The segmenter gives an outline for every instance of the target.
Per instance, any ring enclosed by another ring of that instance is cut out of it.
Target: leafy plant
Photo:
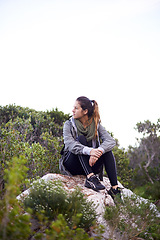
[[[81,214],[77,214],[74,218],[73,222],[73,226],[71,228],[69,227],[67,222],[62,214],[59,214],[56,221],[52,222],[49,228],[45,230],[45,233],[41,233],[35,234],[35,238],[38,239],[43,239],[44,235],[48,240],[86,240],[92,240],[95,238],[89,237],[89,235],[83,230],[85,229],[79,228],[77,227],[79,220],[80,222]],[[97,239],[102,239],[100,235],[99,235]]]
[[[0,189],[2,189],[4,184],[4,171],[7,167],[7,162],[9,162],[14,156],[18,157],[24,154],[27,160],[26,165],[29,169],[27,178],[33,179],[37,176],[42,176],[49,172],[59,172],[59,166],[58,162],[60,157],[60,152],[62,144],[63,144],[62,135],[63,122],[68,119],[69,115],[65,114],[57,109],[55,110],[45,112],[41,111],[36,111],[32,109],[27,108],[23,108],[19,106],[9,105],[10,106],[0,107],[0,144],[1,148],[0,155]]]
[[[136,197],[137,196],[133,196],[131,197],[123,197],[123,203],[119,202],[120,203],[115,206],[109,207],[106,208],[104,217],[111,226],[112,230],[111,233],[111,237],[112,237],[115,230],[119,231],[121,235],[121,239],[126,240],[130,239],[134,239],[137,237],[143,237],[143,238],[148,240],[155,239],[155,240],[160,239],[160,228],[157,227],[160,226],[160,218],[156,209],[156,206],[155,208],[151,208],[151,203],[148,201],[143,201]]]
[[[0,199],[0,239],[5,240],[22,240],[20,239],[27,240],[31,237],[35,239],[43,239],[62,240],[75,239],[85,240],[92,239],[86,231],[91,225],[97,240],[102,238],[102,228],[93,224],[96,216],[93,204],[87,201],[83,194],[80,193],[78,189],[69,195],[64,190],[60,182],[46,182],[38,180],[36,184],[32,184],[32,189],[30,197],[26,201],[25,210],[23,202],[18,201],[16,197],[21,191],[21,187],[25,180],[28,169],[25,167],[27,159],[23,156],[19,156],[19,158],[14,157],[8,164],[8,167],[5,171],[5,193],[2,201]],[[31,219],[33,216],[39,221],[39,230],[35,232],[31,230]]]
[[[138,140],[139,142],[139,146],[134,148],[130,147],[129,151],[130,165],[134,168],[139,168],[138,170],[138,174],[143,176],[144,181],[143,179],[144,184],[148,183],[149,181],[152,185],[155,182],[160,180],[160,167],[159,163],[160,157],[159,159],[160,153],[160,138],[159,134],[160,130],[160,119],[158,119],[156,124],[152,123],[148,120],[143,123],[137,123],[136,128],[136,130],[140,133],[142,137]]]
[[[133,174],[133,172],[130,166],[129,165],[130,162],[126,151],[122,148],[121,150],[118,145],[114,147],[113,152],[114,156],[116,160],[117,169],[118,175],[118,179],[125,187],[129,187],[131,185],[131,181]]]
[[[8,163],[8,169],[5,170],[5,178],[6,182],[5,189],[5,194],[3,200],[0,200],[0,239],[5,240],[26,239],[29,237],[30,233],[31,232],[29,223],[30,221],[30,214],[24,214],[23,208],[22,207],[16,198],[16,196],[20,193],[20,189],[21,185],[24,181],[24,179],[26,175],[27,169],[24,165],[26,162],[26,160],[23,155],[18,158],[14,157],[11,162]]]
[[[88,201],[80,191],[81,190],[77,189],[71,193],[70,194],[66,192],[65,192],[63,188],[59,182],[51,182],[39,181],[36,183],[34,183],[32,187],[28,196],[24,200],[24,204],[26,208],[30,208],[33,210],[33,214],[36,216],[38,212],[43,212],[44,215],[50,220],[56,219],[59,214],[63,214],[67,222],[71,227],[72,224],[73,216],[76,216],[77,214],[81,214],[80,220],[78,226],[79,227],[83,227],[81,228],[87,229],[91,226],[92,226],[96,218],[96,215],[93,203]]]

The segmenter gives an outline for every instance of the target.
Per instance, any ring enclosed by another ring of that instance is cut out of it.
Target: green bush
[[[69,115],[65,114],[57,109],[55,110],[44,112],[31,109],[13,105],[8,105],[10,106],[0,107],[0,144],[1,148],[0,155],[0,190],[3,186],[4,180],[4,171],[7,167],[7,162],[9,162],[14,156],[18,157],[24,154],[27,160],[26,165],[29,168],[27,178],[33,179],[37,176],[42,176],[49,172],[54,172],[59,173],[59,166],[58,164],[60,156],[60,151],[62,147],[63,142],[62,135],[63,122],[68,119]]]
[[[27,239],[30,235],[31,231],[30,226],[30,214],[24,214],[24,212],[23,208],[20,203],[16,198],[16,196],[20,193],[20,189],[21,185],[24,181],[26,175],[27,169],[25,166],[26,160],[23,155],[18,158],[14,157],[8,164],[8,169],[5,170],[5,177],[6,183],[5,188],[5,192],[3,200],[0,200],[0,239],[5,240],[16,240],[16,239],[20,240]]]
[[[83,194],[82,195],[77,188],[71,195],[67,195],[59,182],[50,182],[46,183],[43,181],[37,180],[37,184],[32,184],[33,190],[31,194],[33,201],[30,196],[26,202],[27,207],[25,209],[23,202],[17,200],[16,197],[21,191],[21,186],[25,181],[26,175],[28,170],[25,166],[26,160],[24,156],[19,156],[19,158],[14,157],[8,164],[8,168],[4,170],[5,176],[5,193],[3,198],[0,202],[0,239],[5,240],[27,240],[31,238],[36,239],[69,240],[86,240],[91,239],[85,229],[93,225],[96,216],[95,211],[92,207],[94,207],[92,203],[87,201]],[[95,234],[97,240],[102,238],[102,228],[94,225],[92,230]],[[31,227],[31,219],[33,216],[37,218],[39,226],[38,230],[34,232]],[[32,209],[28,209],[29,205]],[[73,202],[77,200],[77,203]]]
[[[151,203],[148,201],[143,201],[138,198],[135,196],[131,197],[123,197],[123,202],[124,203],[120,202],[115,206],[110,207],[106,207],[104,217],[110,225],[112,230],[111,233],[111,237],[113,237],[114,230],[118,231],[121,235],[121,239],[126,240],[130,239],[134,239],[137,237],[143,237],[143,239],[150,240],[156,240],[160,239],[160,218],[156,209],[156,206],[155,208],[151,207]]]
[[[131,185],[131,181],[133,173],[132,169],[129,166],[129,159],[127,153],[123,148],[121,150],[118,145],[113,148],[113,152],[116,162],[117,169],[118,175],[118,181],[122,182],[120,183],[122,184],[126,187],[130,187]]]
[[[56,220],[51,223],[49,227],[46,227],[48,228],[44,230],[44,229],[34,234],[34,239],[37,239],[60,240],[100,240],[104,239],[102,235],[104,231],[104,228],[101,226],[94,226],[96,227],[92,228],[92,232],[94,232],[94,237],[90,237],[90,234],[86,232],[85,231],[84,229],[77,227],[78,224],[81,217],[81,214],[76,214],[78,215],[74,216],[73,222],[73,226],[71,227],[69,227],[67,222],[62,214],[59,214]]]
[[[149,184],[146,186],[145,195],[146,196],[143,196],[148,198],[149,195],[150,197],[150,199],[155,201],[156,200],[160,199],[160,182],[158,181],[156,182],[153,183],[155,184]]]
[[[156,192],[157,192],[155,187],[157,182],[160,182],[160,138],[159,134],[160,130],[160,118],[159,120],[158,118],[157,123],[153,123],[149,120],[142,122],[137,123],[135,129],[139,132],[140,136],[139,140],[138,138],[138,143],[136,147],[129,146],[128,153],[128,154],[130,161],[130,165],[133,169],[132,188],[133,189],[141,187],[149,186],[153,185],[150,192],[146,191],[145,195],[151,199],[159,199],[159,194],[155,193]]]
[[[160,199],[160,182],[156,181],[158,182],[154,182],[154,184],[149,183],[145,185],[135,188],[134,191],[136,194],[144,198],[146,198],[154,202],[155,202],[155,201]]]
[[[86,232],[81,228],[77,228],[77,226],[76,226],[79,221],[79,217],[80,219],[81,217],[82,216],[77,214],[75,218],[74,224],[72,229],[68,227],[68,225],[63,215],[61,213],[59,216],[58,214],[57,220],[51,224],[50,228],[46,230],[47,238],[49,240],[90,240],[88,239],[93,240],[93,238],[90,238]]]
[[[43,212],[44,215],[50,220],[56,219],[59,214],[63,214],[65,218],[65,219],[70,226],[72,225],[73,216],[76,216],[77,214],[81,214],[80,220],[78,226],[82,228],[87,229],[91,226],[92,226],[96,218],[96,214],[93,203],[92,202],[88,202],[87,200],[81,192],[77,189],[71,193],[70,194],[65,191],[59,182],[53,182],[51,181],[47,182],[38,180],[38,182],[33,184],[29,194],[24,200],[24,206],[27,208],[25,209],[30,208],[33,210],[33,213],[36,217],[37,213]]]

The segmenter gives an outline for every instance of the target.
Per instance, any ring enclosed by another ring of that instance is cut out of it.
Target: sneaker
[[[112,198],[114,201],[115,197],[119,199],[120,201],[121,197],[121,189],[123,188],[118,187],[115,189],[114,190],[111,186],[110,190],[107,190],[108,193]]]
[[[91,176],[92,177],[86,178],[85,187],[90,188],[96,191],[105,189],[105,186],[101,184],[97,176],[93,175]]]

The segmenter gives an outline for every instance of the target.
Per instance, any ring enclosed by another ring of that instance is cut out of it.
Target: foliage
[[[110,225],[112,230],[110,234],[112,238],[115,230],[118,230],[120,233],[119,239],[127,240],[130,239],[136,239],[136,237],[143,237],[143,239],[152,240],[152,239],[156,240],[160,239],[160,218],[156,209],[156,206],[155,208],[151,207],[151,206],[149,201],[143,201],[139,199],[139,198],[135,196],[129,197],[124,197],[123,195],[123,202],[119,202],[116,206],[106,207],[105,213],[104,217]]]
[[[130,159],[130,163],[133,168],[137,167],[138,164],[139,170],[146,180],[146,182],[149,181],[153,184],[155,181],[159,181],[160,179],[160,166],[159,162],[160,158],[160,139],[159,135],[160,129],[160,119],[158,119],[157,124],[152,123],[148,120],[143,123],[137,123],[137,127],[136,128],[143,136],[139,141],[139,146],[135,148],[130,147],[129,155]],[[154,168],[154,174],[151,173]],[[156,173],[156,169],[158,168],[157,172]]]
[[[33,178],[40,177],[50,172],[59,172],[58,165],[60,155],[60,151],[63,143],[62,134],[63,122],[69,118],[69,115],[65,114],[57,109],[44,112],[13,105],[3,107],[0,106],[0,188],[2,201],[0,199],[0,238],[4,240],[7,239],[28,239],[29,234],[35,235],[35,238],[62,239],[89,239],[88,235],[86,235],[84,229],[91,227],[95,218],[93,207],[91,203],[86,203],[86,199],[81,194],[78,190],[69,195],[62,188],[59,183],[45,185],[44,189],[39,186],[34,186],[34,190],[38,189],[33,199],[37,199],[34,206],[32,201],[28,204],[39,221],[43,221],[40,233],[31,233],[30,226],[30,210],[26,209],[27,214],[24,214],[23,206],[15,198],[25,186],[24,178]],[[155,125],[148,120],[143,123],[137,123],[136,129],[142,136],[137,147],[130,147],[128,153],[119,147],[117,139],[117,144],[113,151],[117,163],[118,179],[125,187],[136,188],[137,193],[152,200],[158,200],[160,197],[159,192],[160,186],[159,182],[160,178],[160,138],[159,134],[160,130],[160,118]],[[145,239],[159,239],[159,223],[153,212],[149,213],[146,207],[141,206],[136,210],[137,203],[133,205],[129,199],[125,200],[126,208],[121,203],[113,208],[107,208],[105,216],[112,225],[113,230],[118,228],[122,232],[122,237],[126,238],[125,233],[126,231],[130,237],[139,235]],[[125,213],[129,222],[122,220]],[[55,189],[58,193],[57,199],[54,194]],[[49,189],[54,191],[49,193]],[[42,197],[38,199],[38,194]],[[136,224],[132,223],[134,219]],[[134,209],[133,211],[128,205]],[[148,223],[148,227],[144,226]]]
[[[73,225],[70,227],[69,227],[67,222],[62,214],[59,214],[56,220],[52,222],[48,228],[44,230],[44,229],[34,234],[34,239],[38,239],[59,240],[87,240],[91,239],[90,240],[96,239],[94,240],[101,240],[103,239],[102,235],[104,231],[102,226],[96,226],[92,228],[92,232],[94,232],[94,239],[93,237],[89,237],[89,234],[84,231],[84,229],[77,227],[78,224],[81,217],[81,214],[77,214],[73,219]],[[41,226],[45,225],[44,224],[43,222]]]
[[[63,142],[62,139],[62,132],[63,122],[68,119],[69,115],[65,114],[57,109],[55,110],[44,112],[31,109],[13,105],[8,105],[10,106],[0,107],[0,169],[0,188],[1,190],[4,180],[4,171],[7,167],[7,162],[15,156],[25,155],[27,160],[26,165],[29,169],[27,178],[32,178],[37,176],[41,176],[49,172],[59,172],[58,161],[60,157],[60,150]]]
[[[129,165],[129,159],[127,153],[124,149],[120,149],[118,145],[116,145],[113,150],[114,158],[115,156],[116,161],[118,176],[118,180],[126,187],[130,187],[131,183],[132,175],[133,174],[132,171],[131,167]]]
[[[57,214],[63,214],[68,224],[71,226],[73,217],[77,214],[81,214],[78,227],[84,228],[87,229],[91,226],[92,226],[96,218],[96,215],[93,203],[87,201],[82,192],[78,189],[69,194],[66,192],[64,190],[60,183],[55,181],[53,182],[50,181],[48,182],[38,180],[36,183],[34,183],[32,187],[28,196],[24,200],[24,204],[26,208],[30,208],[33,210],[33,214],[36,216],[38,212],[43,212],[44,215],[50,220],[57,219],[55,218],[59,215]]]
[[[35,111],[34,109],[24,108],[20,106],[10,105],[8,105],[3,107],[1,105],[0,108],[0,125],[2,124],[6,124],[8,121],[12,119],[13,121],[18,117],[22,119],[31,119],[32,126],[34,127],[35,131],[37,131],[39,130],[35,128],[39,125],[43,126],[46,128],[50,123],[51,122],[53,122],[59,126],[63,126],[63,121],[68,119],[69,115],[68,114],[64,114],[62,111],[58,111],[57,107],[55,110],[53,109],[50,111],[45,112],[41,111]],[[54,124],[52,125],[51,123],[51,128],[52,127],[55,126]],[[49,129],[53,130],[52,128]]]
[[[12,161],[8,162],[8,169],[5,170],[5,177],[6,181],[5,194],[3,200],[0,200],[0,239],[4,240],[11,239],[9,240],[20,239],[27,239],[31,233],[29,224],[30,216],[28,212],[28,214],[24,214],[22,206],[20,204],[16,198],[16,197],[20,192],[20,187],[21,185],[24,181],[26,175],[27,169],[24,165],[26,161],[23,155],[18,158],[14,157]]]
[[[157,193],[157,189],[159,189],[160,173],[160,135],[159,137],[160,129],[160,119],[158,119],[157,123],[152,123],[148,120],[143,123],[137,123],[136,127],[137,131],[141,134],[141,138],[137,141],[139,141],[139,145],[136,147],[129,147],[128,155],[130,160],[130,167],[132,167],[133,171],[132,186],[132,190],[133,188],[142,196],[153,200],[158,200],[160,197],[159,193]]]
[[[160,199],[160,182],[156,182],[153,184],[149,183],[144,185],[145,186],[136,187],[134,190],[135,193],[140,196],[144,198],[151,199],[149,200],[155,201],[159,199]]]
[[[78,189],[69,196],[66,197],[66,193],[59,182],[51,183],[38,182],[33,187],[35,191],[39,196],[34,197],[37,201],[33,210],[26,208],[24,212],[24,204],[16,199],[16,197],[21,191],[21,185],[24,181],[28,170],[25,166],[26,160],[24,156],[19,156],[19,158],[14,157],[12,161],[8,162],[8,167],[5,171],[5,192],[3,200],[0,200],[0,239],[5,240],[15,240],[19,239],[28,240],[31,236],[35,239],[53,239],[57,240],[80,239],[85,240],[91,239],[85,229],[91,225],[94,233],[95,232],[96,239],[102,239],[102,228],[94,225],[95,213],[92,203],[87,201]],[[31,218],[35,213],[40,225],[38,231],[34,232],[31,227]],[[53,206],[54,212],[53,216],[50,206]],[[59,212],[63,212],[63,214],[59,214]],[[36,209],[38,205],[38,212]],[[42,188],[42,187],[44,187],[44,192]],[[77,201],[77,204],[74,202]]]
[[[72,228],[69,228],[65,219],[63,215],[61,214],[62,215],[58,215],[58,217],[56,221],[52,223],[50,229],[48,230],[47,228],[46,232],[48,237],[46,238],[49,240],[61,240],[66,239],[66,240],[70,239],[77,240],[77,239],[82,240],[89,240],[87,239],[93,240],[93,238],[90,238],[86,232],[81,228],[77,228],[78,222],[80,217],[82,216],[77,214]]]

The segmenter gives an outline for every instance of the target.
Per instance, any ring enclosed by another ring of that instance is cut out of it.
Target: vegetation
[[[26,160],[26,166],[28,167],[27,178],[31,179],[37,176],[42,176],[49,172],[59,172],[58,162],[60,157],[60,150],[62,146],[63,142],[62,135],[63,122],[69,118],[69,115],[64,114],[63,112],[59,112],[57,109],[55,110],[44,112],[38,112],[34,110],[13,105],[10,105],[5,107],[0,107],[0,164],[0,189],[2,190],[4,183],[4,171],[7,167],[7,162],[9,162],[14,156],[18,157],[21,155],[25,155]]]
[[[24,201],[25,208],[31,208],[35,216],[41,212],[43,212],[44,216],[48,218],[49,220],[53,220],[57,218],[57,215],[62,214],[70,227],[73,225],[73,217],[78,214],[79,220],[78,226],[87,230],[93,225],[96,218],[96,214],[93,202],[88,202],[81,191],[78,189],[69,194],[64,190],[62,186],[59,182],[53,181],[48,182],[38,180],[37,182],[33,184],[30,192],[28,197],[25,198]]]
[[[25,190],[27,183],[25,179],[31,180],[44,175],[49,172],[59,173],[59,163],[60,153],[63,143],[62,134],[63,122],[67,120],[70,116],[56,110],[42,112],[38,112],[34,110],[13,105],[4,107],[0,107],[0,193],[1,198],[0,203],[0,239],[28,239],[33,236],[37,239],[43,239],[45,236],[48,239],[91,239],[86,231],[92,226],[92,231],[95,231],[96,239],[101,239],[101,229],[95,225],[95,211],[92,202],[87,202],[85,197],[78,189],[70,195],[63,190],[59,183],[55,184],[48,183],[48,184],[43,183],[34,185],[34,191],[31,191],[31,195],[22,203],[15,198],[21,191]],[[32,231],[31,224],[31,219],[37,219],[39,226],[36,232]]]
[[[143,136],[138,140],[139,144],[138,147],[129,147],[128,155],[130,160],[130,166],[133,170],[132,187],[132,189],[135,189],[136,193],[137,193],[146,198],[148,198],[154,201],[160,199],[160,190],[159,192],[160,186],[160,135],[159,137],[160,129],[160,120],[159,118],[156,124],[152,123],[148,120],[143,123],[137,123],[136,130],[137,128],[138,132]]]
[[[85,198],[78,189],[69,196],[58,182],[54,184],[41,182],[34,185],[30,194],[23,204],[16,200],[16,196],[28,187],[26,179],[31,180],[49,173],[59,173],[59,165],[60,151],[63,145],[62,131],[64,122],[70,117],[57,109],[44,112],[13,105],[0,107],[0,210],[0,239],[16,239],[28,239],[33,236],[37,239],[43,239],[44,235],[48,239],[91,239],[87,233],[89,228],[95,229],[96,235],[96,239],[101,239],[102,230],[95,225],[95,215],[93,203],[87,203]],[[152,123],[148,120],[143,123],[137,123],[136,128],[141,135],[137,147],[129,146],[128,151],[119,147],[117,139],[117,144],[113,151],[117,163],[118,179],[124,186],[129,188],[137,194],[149,199],[153,202],[160,199],[160,138],[159,134],[160,130],[160,118],[156,124]],[[118,229],[123,237],[129,236],[131,239],[137,236],[147,239],[160,239],[158,230],[159,226],[158,220],[152,211],[147,212],[148,205],[140,204],[137,211],[136,204],[130,203],[137,201],[128,199],[114,207],[106,208],[105,218],[111,223],[114,229]],[[39,224],[38,231],[34,232],[31,228],[30,223],[32,219],[36,219]],[[128,217],[128,222],[122,221],[124,215]],[[128,207],[133,206],[134,212]],[[132,224],[134,219],[136,225]],[[144,228],[147,223],[149,227]]]
[[[131,182],[133,175],[133,171],[129,164],[130,164],[129,157],[128,158],[128,153],[123,148],[121,149],[118,144],[114,147],[113,152],[114,156],[116,160],[116,163],[118,175],[118,179],[121,183],[122,184],[126,187],[131,188],[132,186],[132,180]]]
[[[116,231],[120,232],[119,233],[119,239],[127,240],[130,239],[137,239],[135,238],[140,237],[143,239],[150,240],[154,239],[155,240],[159,240],[160,238],[160,218],[156,209],[156,208],[151,207],[150,202],[148,201],[143,201],[134,195],[130,197],[123,197],[123,202],[121,201],[115,206],[110,207],[106,207],[104,217],[110,225],[112,230],[110,233],[111,240],[113,237],[113,233]]]
[[[92,202],[88,202],[82,193],[77,189],[70,195],[67,194],[59,183],[47,183],[38,181],[32,185],[32,189],[29,196],[22,202],[17,200],[16,197],[20,192],[20,185],[25,182],[24,180],[28,169],[25,166],[26,160],[23,155],[18,158],[14,157],[12,161],[9,162],[8,168],[5,172],[5,179],[6,181],[4,198],[0,202],[0,239],[5,240],[9,239],[14,240],[21,239],[25,240],[30,239],[31,235],[35,239],[45,239],[60,240],[75,239],[85,240],[92,239],[86,231],[91,226],[95,228],[95,232],[97,235],[96,240],[101,239],[102,229],[95,225],[95,220],[96,216],[94,206]],[[34,218],[37,221],[38,227],[36,231],[32,230],[31,222]]]
[[[0,239],[5,240],[9,239],[13,240],[18,239],[27,239],[29,236],[31,231],[30,226],[30,214],[24,214],[24,212],[23,208],[20,203],[16,198],[16,197],[20,192],[20,188],[22,183],[24,183],[24,180],[26,176],[27,169],[25,166],[26,161],[24,157],[25,156],[20,156],[20,158],[13,157],[12,161],[8,162],[8,167],[5,171],[5,176],[4,176],[6,181],[5,188],[5,192],[3,200],[0,200]]]

